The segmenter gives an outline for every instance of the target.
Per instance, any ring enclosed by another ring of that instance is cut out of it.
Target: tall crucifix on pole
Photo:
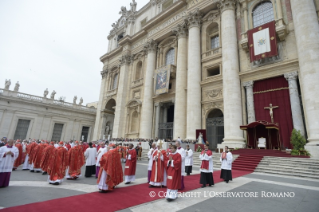
[[[271,122],[274,123],[273,113],[273,109],[279,108],[279,106],[272,106],[271,102],[269,106],[270,107],[264,107],[264,109],[269,109],[270,116],[271,118]]]

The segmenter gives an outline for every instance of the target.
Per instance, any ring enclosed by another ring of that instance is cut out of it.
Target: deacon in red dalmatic
[[[171,152],[168,157],[165,161],[166,168],[167,172],[167,188],[166,197],[167,201],[171,201],[177,198],[177,193],[181,186],[181,175],[182,163],[182,159],[181,155],[177,152],[177,147],[174,145],[172,145],[170,151],[171,149]]]
[[[135,181],[136,162],[137,157],[136,150],[134,148],[133,144],[129,144],[129,148],[126,156],[125,173],[124,172],[125,178],[125,184],[128,184]]]

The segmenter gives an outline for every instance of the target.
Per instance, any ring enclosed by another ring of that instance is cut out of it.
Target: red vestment
[[[47,172],[47,169],[49,165],[50,161],[51,158],[54,157],[54,153],[55,147],[51,145],[47,146],[43,151],[43,153],[42,158],[40,164],[41,169],[45,172]]]
[[[209,161],[205,160],[202,160],[201,165],[201,167],[199,168],[209,170]],[[210,156],[212,155],[212,151],[211,150],[207,150],[206,153],[209,157]],[[205,154],[205,150],[204,149],[201,153],[201,155],[204,155]]]
[[[46,144],[39,144],[37,148],[36,149],[35,157],[33,158],[34,168],[36,169],[40,168],[40,165],[43,153],[44,148],[48,145]]]
[[[172,161],[169,165],[168,166],[169,158],[168,156],[167,160],[165,162],[166,167],[167,171],[167,188],[173,190],[177,190],[181,188],[181,173],[182,159],[180,154],[176,152],[175,154],[169,154],[169,156],[173,156],[172,157]],[[174,167],[171,166],[171,163],[173,163],[173,165]]]
[[[53,156],[50,158],[50,162],[47,171],[50,176],[50,180],[53,181],[55,181],[59,179],[63,179],[64,178],[66,169],[68,165],[68,151],[63,147],[59,147],[55,149],[54,150]]]
[[[28,144],[26,151],[27,149],[27,154],[29,155],[29,159],[28,160],[29,164],[32,164],[33,158],[35,157],[37,146],[38,146],[37,143],[34,142],[32,143],[29,145]]]
[[[14,162],[14,163],[13,167],[16,168],[22,164],[22,160],[23,156],[22,151],[23,153],[22,145],[20,143],[16,143],[15,146],[16,147],[17,147],[19,151],[19,155],[18,156]]]
[[[71,145],[69,144],[64,145],[67,147],[68,151],[71,149]]]
[[[102,155],[100,162],[100,170],[97,182],[99,184],[102,174],[103,171],[106,171],[107,175],[105,184],[106,183],[108,186],[108,190],[113,190],[113,187],[123,182],[123,174],[120,155],[117,148],[109,151]]]
[[[131,159],[129,161],[128,156],[125,164],[125,171],[124,175],[131,176],[131,175],[135,175],[136,167],[136,158],[137,160],[136,150],[134,149],[130,149],[132,150],[128,150],[128,154],[131,155]]]
[[[164,162],[167,156],[166,155],[166,151],[164,150],[158,151],[160,150],[155,150],[152,155],[153,159],[156,156],[158,156],[157,160],[153,160],[152,169],[152,171],[150,181],[155,183],[159,183],[164,181],[164,166],[165,168]],[[163,155],[163,162],[161,159],[161,155]]]
[[[69,163],[69,174],[71,177],[75,177],[81,174],[81,168],[85,163],[84,155],[82,149],[83,148],[79,145],[77,146],[75,146],[68,151],[69,160],[68,165]]]

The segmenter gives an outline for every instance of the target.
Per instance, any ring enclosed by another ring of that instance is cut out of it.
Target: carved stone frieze
[[[223,94],[222,89],[214,89],[216,90],[211,90],[206,92],[206,97],[209,99],[222,98],[223,96]]]

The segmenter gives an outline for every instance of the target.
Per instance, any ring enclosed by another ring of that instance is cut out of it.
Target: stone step
[[[319,179],[319,176],[318,175],[310,174],[299,173],[289,172],[283,172],[276,170],[270,170],[258,169],[259,168],[255,169],[255,172],[264,173],[280,175],[290,176],[303,177],[308,178]]]
[[[266,161],[262,161],[258,164],[263,165],[276,166],[280,166],[287,167],[285,166],[294,167],[299,166],[304,167],[308,167],[316,169],[319,169],[319,165],[315,165],[310,163],[307,164],[303,163],[287,163],[289,162],[282,163],[278,162],[276,163],[274,162],[270,163]]]
[[[292,167],[294,168],[290,167],[276,166],[272,166],[262,165],[261,164],[256,168],[261,169],[268,169],[279,170],[283,170],[287,171],[286,170],[290,171],[291,170],[293,172],[306,172],[317,173],[319,176],[319,169],[315,169],[302,167]]]

